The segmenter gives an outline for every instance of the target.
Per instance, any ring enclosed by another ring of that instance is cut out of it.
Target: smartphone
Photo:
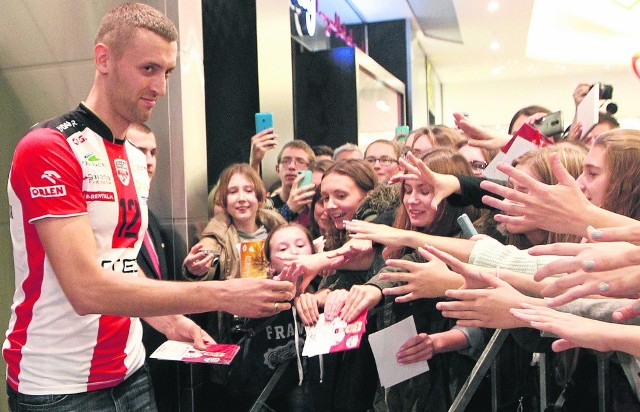
[[[402,125],[404,126],[399,126],[395,128],[395,135],[398,136],[397,139],[398,143],[406,140],[408,136],[409,132],[409,127],[406,125]]]
[[[539,122],[535,124],[536,129],[541,133],[548,137],[564,132],[564,127],[562,119],[562,115],[561,111],[556,111],[558,112],[551,113],[542,118]]]
[[[299,183],[298,187],[302,187],[306,185],[312,184],[312,172],[309,170],[301,170],[297,172],[297,175],[303,175],[302,179]]]
[[[467,214],[464,213],[457,218],[457,222],[461,228],[465,238],[470,238],[478,234],[477,230],[476,230]]]
[[[255,116],[256,134],[266,129],[273,127],[273,118],[272,113],[264,112],[266,113],[256,113]]]

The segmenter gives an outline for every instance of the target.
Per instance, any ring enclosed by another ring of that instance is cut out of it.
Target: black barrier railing
[[[497,329],[492,336],[457,396],[449,409],[449,412],[464,412],[468,404],[478,388],[487,371],[491,368],[491,403],[493,412],[498,411],[498,375],[496,359],[504,342],[510,333],[506,330]],[[603,353],[597,352],[598,408],[599,412],[606,412],[610,402],[608,387],[610,353]],[[548,403],[547,387],[546,358],[545,353],[538,353],[539,379],[539,403],[541,412],[549,410],[554,411]]]

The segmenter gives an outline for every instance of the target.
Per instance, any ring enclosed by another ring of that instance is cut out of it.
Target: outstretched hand
[[[570,274],[557,278],[542,290],[543,296],[551,296],[547,300],[547,305],[552,307],[565,304],[579,298],[591,295],[600,295],[612,297],[620,297],[637,298],[640,292],[640,266],[633,266],[604,272],[586,272],[583,270],[578,270]]]
[[[576,347],[582,347],[589,348],[604,352],[611,350],[607,343],[607,332],[609,323],[599,321],[585,318],[568,313],[560,312],[556,310],[542,306],[523,303],[520,307],[511,309],[511,314],[516,318],[527,323],[527,326],[559,336],[560,338],[552,343],[552,349],[557,352],[562,351]]]
[[[409,231],[382,224],[378,224],[356,219],[349,221],[345,221],[345,228],[350,234],[351,239],[362,240],[366,240],[388,246],[400,247],[409,246],[410,241],[410,237],[414,232]]]
[[[601,243],[557,243],[535,246],[527,250],[533,256],[546,255],[556,255],[565,257],[549,263],[535,272],[534,279],[538,281],[551,276],[562,274],[571,274],[578,271],[593,272],[599,272],[627,267],[639,263],[631,259],[640,252],[639,247],[627,242],[605,242]]]
[[[461,289],[480,289],[488,287],[489,283],[484,279],[494,276],[493,273],[497,271],[490,269],[463,262],[448,253],[431,246],[426,246],[425,249],[434,256],[444,262],[453,271],[460,275],[464,278],[464,283],[461,287]]]
[[[494,276],[485,276],[481,273],[480,277],[489,284],[490,288],[482,289],[470,289],[448,290],[445,295],[456,301],[438,302],[435,307],[442,311],[443,316],[458,319],[457,325],[465,327],[482,327],[507,329],[524,326],[523,322],[509,315],[511,308],[518,307],[522,302],[539,303],[536,299],[530,298],[522,294],[505,282]]]
[[[531,225],[551,232],[576,234],[582,236],[586,234],[587,225],[582,223],[576,217],[592,205],[579,188],[574,178],[570,175],[562,164],[557,153],[551,153],[550,157],[553,172],[559,184],[548,185],[538,181],[525,173],[507,164],[499,164],[498,169],[507,175],[514,185],[527,189],[527,193],[486,180],[481,183],[481,187],[504,198],[500,199],[489,196],[483,196],[483,202],[492,207],[502,210],[505,214],[496,215],[495,220],[502,223],[520,225]]]
[[[250,317],[254,318],[270,316],[291,308],[291,302],[295,296],[296,291],[293,283],[286,281],[279,281],[271,279],[241,278],[234,278],[214,283],[222,283],[225,288],[224,300],[221,300],[221,305],[225,311],[241,317]]]
[[[459,275],[449,269],[446,264],[424,248],[419,248],[418,251],[428,262],[424,263],[419,263],[401,259],[390,259],[386,261],[387,265],[404,271],[402,272],[382,272],[377,276],[382,280],[386,280],[394,282],[405,282],[404,285],[383,289],[384,295],[402,295],[395,298],[396,302],[403,303],[422,298],[433,298],[443,296],[445,291],[452,288],[459,288],[463,283],[463,278]]]
[[[370,253],[373,251],[372,241],[364,239],[354,239],[356,238],[350,240],[338,249],[326,252],[327,257],[338,262],[331,265],[334,269],[339,265],[350,261],[365,254]]]

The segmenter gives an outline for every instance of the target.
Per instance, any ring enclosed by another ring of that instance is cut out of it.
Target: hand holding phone
[[[272,113],[264,112],[266,113],[256,113],[255,116],[256,134],[273,127],[273,118]]]
[[[277,143],[276,138],[279,136],[272,131],[266,132],[264,131],[273,127],[273,119],[271,113],[256,113],[255,118],[256,134],[251,139],[250,165],[259,170],[260,164],[265,156],[266,152],[276,147]]]
[[[301,170],[297,172],[298,177],[299,176],[303,176],[302,180],[299,182],[298,186],[299,188],[313,183],[312,180],[312,172],[309,170]]]

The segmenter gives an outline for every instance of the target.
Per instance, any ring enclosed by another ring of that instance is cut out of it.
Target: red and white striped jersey
[[[84,392],[117,385],[143,365],[142,329],[139,319],[109,315],[77,315],[64,294],[41,243],[33,222],[45,218],[60,218],[88,214],[96,242],[99,265],[114,271],[113,276],[138,276],[136,259],[147,224],[147,203],[149,187],[145,156],[130,143],[114,140],[108,127],[82,103],[76,110],[35,126],[25,135],[16,148],[9,176],[8,189],[16,284],[9,327],[3,347],[3,356],[7,364],[7,381],[13,389],[25,394],[60,394]]]

